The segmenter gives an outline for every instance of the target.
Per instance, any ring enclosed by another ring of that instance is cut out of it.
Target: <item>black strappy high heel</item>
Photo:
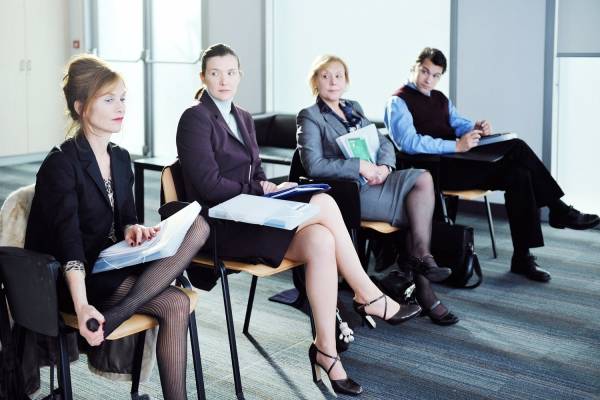
[[[309,358],[311,365],[313,377],[313,381],[317,383],[321,381],[320,373],[320,369],[323,369],[329,377],[329,373],[340,359],[339,355],[333,356],[327,354],[318,349],[314,343],[312,343],[309,349]],[[361,394],[363,390],[362,386],[348,377],[344,379],[334,380],[330,378],[331,385],[335,393],[352,395],[355,396]],[[334,360],[334,362],[327,369],[316,360],[317,354],[318,353]]]
[[[428,309],[423,309],[420,316],[429,316],[429,317],[433,323],[439,325],[443,326],[447,326],[455,324],[459,322],[459,318],[454,314],[447,309],[445,313],[438,317],[431,312],[436,308],[441,305],[441,301],[438,300],[432,304]]]
[[[417,316],[421,311],[421,307],[416,304],[399,304],[400,308],[396,314],[388,319],[386,319],[387,313],[387,296],[383,294],[370,302],[364,304],[353,301],[354,310],[358,313],[371,329],[375,328],[376,324],[372,317],[373,315],[367,313],[365,308],[370,305],[382,299],[383,298],[385,302],[383,317],[377,317],[392,325],[396,325]]]

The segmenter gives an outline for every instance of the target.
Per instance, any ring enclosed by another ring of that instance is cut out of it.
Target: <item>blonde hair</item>
[[[99,96],[102,89],[113,86],[118,82],[123,80],[122,76],[111,68],[108,64],[96,56],[87,54],[81,54],[73,57],[67,65],[65,74],[63,78],[63,90],[65,97],[67,108],[67,113],[70,118],[71,122],[70,126],[67,132],[67,137],[73,137],[79,135],[82,131],[86,123],[83,116],[88,109],[92,101]],[[78,100],[80,107],[79,113],[75,104]]]
[[[318,95],[318,88],[317,81],[319,72],[331,64],[335,62],[341,63],[344,68],[346,84],[349,84],[349,73],[347,65],[342,59],[334,55],[323,55],[316,58],[313,62],[310,70],[308,79],[311,90],[313,95]]]

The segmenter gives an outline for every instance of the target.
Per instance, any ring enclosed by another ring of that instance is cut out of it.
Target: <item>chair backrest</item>
[[[178,159],[174,163],[163,168],[161,176],[161,205],[167,203],[174,201],[181,201],[185,199],[185,190],[181,166],[181,165]]]
[[[18,324],[32,331],[49,336],[57,336],[59,331],[58,308],[56,285],[60,264],[56,261],[51,256],[15,247],[0,247],[0,279],[5,287],[6,295],[13,319]]]
[[[293,182],[299,182],[301,176],[307,177],[306,172],[301,162],[298,148],[296,148],[293,155],[290,167],[289,178],[288,176],[288,181]]]

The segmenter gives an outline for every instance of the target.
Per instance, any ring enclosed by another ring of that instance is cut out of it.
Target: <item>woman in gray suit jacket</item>
[[[349,81],[347,64],[337,56],[325,55],[316,59],[312,67],[309,80],[313,94],[317,96],[315,104],[300,111],[297,118],[298,140],[301,162],[310,177],[353,179],[361,182],[360,200],[362,219],[385,221],[396,227],[410,227],[409,251],[411,256],[407,264],[415,273],[415,281],[417,289],[417,300],[434,323],[448,325],[458,322],[458,318],[439,302],[428,281],[438,282],[446,279],[451,273],[451,269],[439,267],[430,252],[431,225],[434,207],[434,191],[432,178],[428,171],[417,169],[394,170],[396,164],[394,147],[389,139],[380,134],[380,145],[375,162],[356,158],[346,159],[336,141],[338,137],[370,124],[358,102],[341,98]]]

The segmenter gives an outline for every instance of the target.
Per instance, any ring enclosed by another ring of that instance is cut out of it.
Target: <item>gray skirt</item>
[[[418,177],[426,170],[420,169],[404,169],[391,172],[383,184],[374,186],[366,185],[362,186],[360,195],[361,209],[361,219],[387,222],[396,227],[407,227],[409,222],[406,210],[406,197],[413,187]]]

